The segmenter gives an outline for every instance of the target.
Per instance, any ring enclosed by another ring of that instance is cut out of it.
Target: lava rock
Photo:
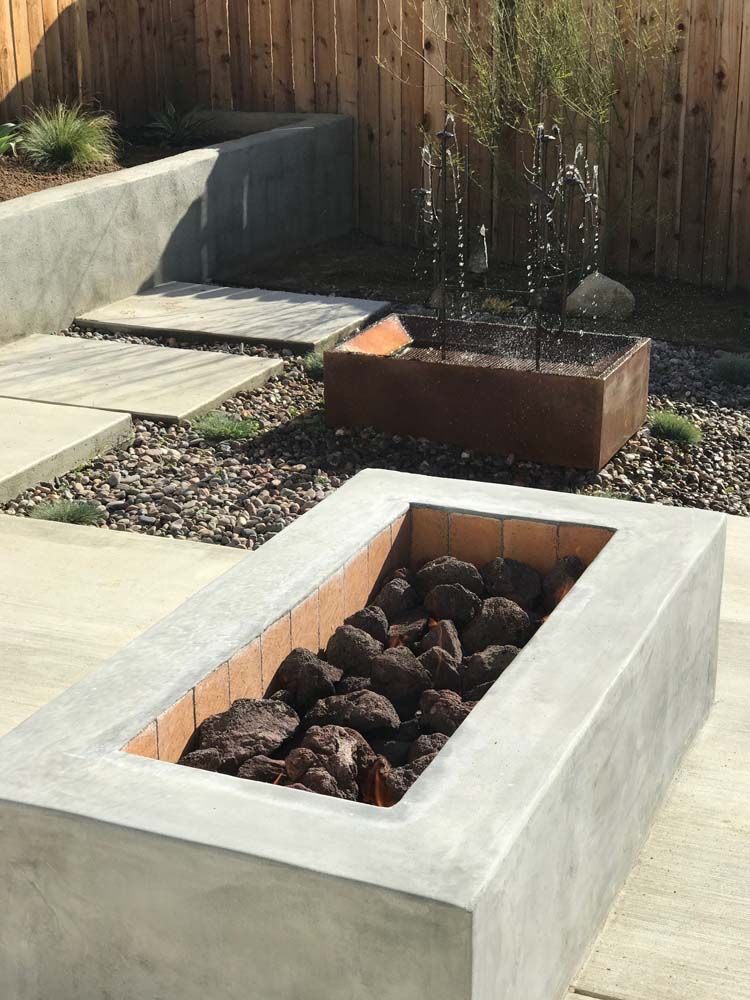
[[[484,601],[479,612],[461,634],[462,645],[465,653],[470,655],[481,651],[491,645],[521,645],[528,639],[530,632],[530,622],[528,614],[514,602],[502,597],[491,597]]]
[[[540,573],[531,566],[513,559],[496,558],[482,568],[482,575],[487,596],[502,597],[512,600],[529,613],[539,600],[542,592],[542,578]]]
[[[280,665],[267,692],[267,697],[283,689],[290,695],[292,707],[300,714],[304,714],[318,699],[335,694],[335,685],[342,679],[343,671],[337,667],[325,662],[308,650],[299,647],[292,650]]]
[[[392,767],[382,758],[378,760],[375,766],[371,786],[374,792],[374,800],[378,805],[387,806],[392,806],[399,802],[433,761],[438,754],[423,756],[411,763],[401,767]]]
[[[393,703],[400,715],[412,716],[423,691],[432,686],[432,678],[429,672],[419,661],[410,650],[403,646],[387,650],[373,660],[372,671],[372,687],[374,691],[385,696]]]
[[[358,691],[367,690],[371,688],[371,679],[354,675],[342,676],[340,681],[336,684],[336,694],[346,694]]]
[[[422,608],[417,608],[394,620],[389,629],[389,642],[391,646],[396,645],[416,646],[427,632],[429,621]]]
[[[395,734],[395,739],[402,742],[411,743],[421,735],[422,731],[420,725],[420,715],[418,712],[413,718],[403,721]]]
[[[307,731],[301,746],[290,753],[285,761],[286,772],[291,782],[325,794],[354,801],[359,797],[360,783],[366,777],[376,758],[372,749],[359,733],[350,728],[333,725],[313,726]]]
[[[449,737],[444,734],[436,731],[435,733],[425,734],[421,736],[411,745],[408,756],[408,763],[411,763],[423,757],[436,755],[445,745],[448,741]]]
[[[370,605],[345,619],[344,625],[350,625],[367,633],[384,646],[388,643],[388,620],[382,608]]]
[[[494,683],[513,661],[520,651],[518,647],[511,645],[493,645],[469,657],[464,661],[461,670],[463,690],[467,692],[481,685]]]
[[[218,772],[222,762],[221,754],[214,748],[194,751],[184,755],[179,761],[180,765],[213,772]]]
[[[370,676],[372,659],[383,651],[383,645],[375,639],[368,632],[350,625],[341,625],[329,640],[326,650],[326,655],[328,662],[349,674],[366,677]]]
[[[397,577],[385,585],[372,603],[383,610],[389,622],[392,623],[420,605],[420,597],[414,587],[405,579]]]
[[[435,620],[451,620],[459,626],[468,624],[475,616],[482,606],[481,598],[461,584],[440,584],[429,591],[424,600],[425,608]]]
[[[570,555],[560,559],[553,569],[544,578],[542,587],[545,609],[551,613],[582,575],[586,567],[578,557]]]
[[[428,650],[419,657],[419,661],[431,675],[432,681],[431,687],[437,690],[445,689],[452,690],[460,694],[462,690],[462,682],[459,662],[452,655],[442,648],[435,646]]]
[[[242,699],[235,702],[228,711],[207,718],[200,726],[198,732],[198,750],[216,750],[221,757],[220,766],[222,770],[229,766],[238,767],[250,758],[260,755],[270,755],[277,751],[293,737],[300,723],[299,716],[291,707],[280,701],[268,699],[256,700]]]
[[[377,756],[384,757],[393,767],[398,767],[406,764],[412,747],[412,743],[400,741],[395,739],[372,739],[368,742]]]
[[[495,681],[491,681],[478,685],[478,686],[467,691],[464,696],[466,701],[476,703],[482,700],[482,699],[494,685]]]
[[[421,698],[420,707],[422,714],[422,725],[432,731],[442,733],[447,736],[451,736],[469,715],[474,705],[463,701],[459,695],[452,691],[446,690],[439,691],[431,689],[424,692]]]
[[[384,696],[373,691],[365,690],[342,695],[336,695],[320,700],[305,716],[305,725],[312,726],[337,725],[354,729],[363,734],[382,729],[391,730],[398,729],[401,721],[392,703]]]
[[[260,755],[245,762],[239,769],[238,774],[240,778],[274,784],[286,774],[284,761],[275,759],[264,755]]]
[[[448,584],[459,584],[481,597],[483,593],[483,582],[480,573],[473,564],[459,560],[452,556],[441,556],[425,564],[417,573],[415,579],[415,585],[418,591],[424,596],[437,586]]]
[[[457,629],[453,622],[448,620],[441,620],[432,625],[422,641],[421,648],[425,652],[431,648],[436,647],[443,649],[460,662],[463,657],[463,652]]]

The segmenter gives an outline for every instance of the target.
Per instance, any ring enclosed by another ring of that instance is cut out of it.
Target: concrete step
[[[89,673],[126,644],[175,609],[183,601],[248,555],[238,550],[193,542],[143,536],[130,533],[0,515],[0,736]]]
[[[170,334],[181,337],[262,343],[304,350],[325,350],[388,309],[387,302],[299,294],[264,290],[170,282],[76,317],[82,327],[126,332]]]
[[[99,410],[0,398],[0,502],[14,498],[27,488],[40,482],[47,482],[85,463],[95,456],[128,442],[133,435],[131,416]]]
[[[206,411],[240,391],[258,387],[283,369],[279,360],[89,340],[68,337],[32,335],[0,348],[0,397],[115,411],[170,421],[189,418]]]

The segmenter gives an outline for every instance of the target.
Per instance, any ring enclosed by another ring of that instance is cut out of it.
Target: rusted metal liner
[[[647,412],[650,340],[571,332],[544,335],[541,370],[534,369],[534,331],[491,324],[450,323],[447,360],[440,360],[437,325],[431,317],[403,315],[396,318],[414,342],[385,354],[370,354],[338,348],[325,354],[326,422],[331,426],[373,426],[389,433],[427,438],[483,453],[508,455],[549,464],[599,470],[643,423]],[[393,331],[393,316],[369,329],[374,344],[378,339],[377,328],[385,323]]]

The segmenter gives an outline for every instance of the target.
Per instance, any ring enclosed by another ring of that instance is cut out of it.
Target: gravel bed
[[[712,351],[654,342],[651,403],[654,408],[670,406],[699,425],[704,435],[701,444],[685,448],[657,439],[644,427],[598,475],[519,461],[513,456],[487,457],[422,440],[394,437],[371,430],[328,429],[324,424],[322,384],[306,374],[300,357],[245,345],[247,355],[284,357],[284,373],[252,393],[241,393],[223,405],[224,411],[258,421],[261,433],[252,441],[208,443],[186,424],[168,425],[149,420],[136,420],[133,445],[103,456],[51,484],[40,484],[4,505],[5,512],[26,516],[36,504],[62,498],[89,500],[101,505],[106,527],[252,549],[266,541],[364,467],[375,467],[451,477],[622,497],[640,501],[698,507],[742,515],[750,515],[750,389],[718,384],[710,374]],[[67,335],[242,353],[237,344],[183,344],[140,336],[125,337],[72,330]]]

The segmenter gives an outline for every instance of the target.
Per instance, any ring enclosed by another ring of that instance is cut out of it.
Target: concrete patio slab
[[[178,606],[184,600],[243,559],[246,553],[216,546],[0,515],[0,734],[4,734],[33,714],[36,710],[98,667],[101,663]]]
[[[189,418],[207,410],[240,391],[257,387],[282,370],[282,362],[273,359],[239,357],[227,354],[179,350],[161,347],[114,343],[44,335],[33,335],[7,345],[0,350],[0,396],[116,411],[171,421]]]
[[[574,983],[574,996],[616,998],[620,1000],[716,1000],[721,997],[750,1000],[750,668],[750,519],[731,518],[728,525],[728,539],[721,622],[717,699],[705,728],[686,757],[648,839],[589,958]]]
[[[305,350],[325,350],[389,308],[387,302],[309,295],[274,291],[174,282],[170,282],[83,314],[76,319],[81,326],[118,331],[166,333],[181,336],[273,344]]]
[[[11,499],[34,484],[48,481],[67,472],[98,454],[125,443],[132,437],[132,423],[130,417],[106,411],[0,398],[0,501]]]

